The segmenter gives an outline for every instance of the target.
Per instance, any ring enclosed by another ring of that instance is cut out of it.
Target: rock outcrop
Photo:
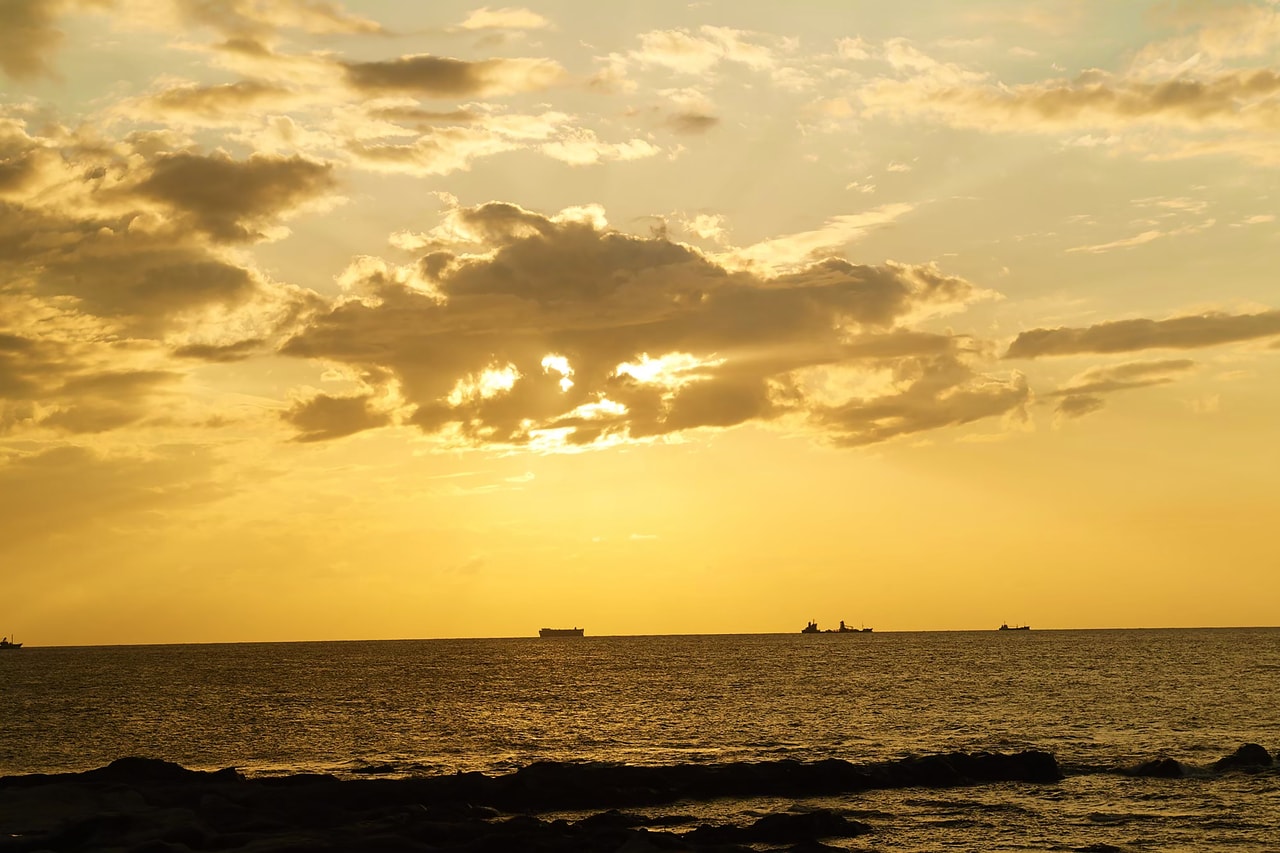
[[[755,844],[794,844],[803,849],[823,849],[822,840],[870,833],[873,827],[830,809],[764,815],[747,825],[702,825],[679,815],[644,817],[620,808],[727,797],[779,796],[794,800],[888,787],[947,786],[998,781],[1050,782],[1061,777],[1055,759],[1045,752],[1026,752],[1012,755],[960,753],[862,765],[836,760],[808,763],[789,761],[657,767],[541,763],[496,778],[476,773],[408,779],[339,779],[324,775],[246,778],[236,771],[198,772],[155,759],[127,758],[87,773],[0,777],[0,853],[119,851],[133,853],[185,853],[198,850],[309,851],[372,850],[394,853],[458,850],[627,851],[685,850],[748,851]],[[546,811],[604,810],[575,820],[545,820]]]

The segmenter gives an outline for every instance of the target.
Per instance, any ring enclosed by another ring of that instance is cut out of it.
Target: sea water
[[[1280,629],[1202,629],[535,638],[58,648],[32,647],[0,654],[0,775],[91,769],[126,755],[154,756],[200,770],[234,766],[251,775],[323,771],[342,776],[402,776],[476,770],[499,774],[539,760],[660,764],[838,758],[859,762],[952,751],[1052,751],[1068,776],[1058,785],[1004,784],[937,790],[874,791],[804,804],[765,799],[694,804],[680,811],[727,821],[790,808],[836,807],[877,827],[868,844],[883,850],[1073,849],[1102,844],[1137,850],[1280,850],[1280,774],[1198,773],[1246,741],[1280,753]],[[1193,770],[1182,780],[1135,778],[1116,771],[1165,755]]]

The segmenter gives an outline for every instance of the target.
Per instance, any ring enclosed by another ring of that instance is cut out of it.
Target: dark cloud
[[[181,374],[162,370],[102,369],[99,364],[124,361],[127,356],[125,345],[72,344],[48,338],[0,332],[0,435],[22,426],[41,426],[71,433],[98,433],[141,421],[150,415],[167,388],[182,380]]]
[[[45,203],[46,195],[17,192],[0,198],[0,262],[8,274],[0,284],[0,295],[27,292],[49,299],[74,298],[78,312],[127,321],[135,333],[150,334],[192,310],[239,307],[264,296],[269,289],[255,272],[228,259],[215,243],[257,239],[284,217],[334,186],[330,166],[298,158],[253,157],[239,162],[223,154],[166,153],[161,138],[140,134],[114,147],[70,144],[26,136],[20,126],[0,120],[0,152],[24,173],[16,180],[58,185],[69,200]],[[0,194],[10,184],[0,175]]]
[[[62,407],[40,421],[41,425],[76,434],[105,432],[142,421],[156,412],[159,402],[157,395],[164,387],[180,380],[180,374],[165,371],[117,370],[70,377],[50,398],[61,402]]]
[[[16,334],[0,333],[0,399],[19,400],[30,400],[36,397],[42,384],[39,379],[40,374],[57,362],[48,351],[52,348],[47,342]]]
[[[298,289],[267,282],[251,268],[232,261],[219,241],[251,238],[332,184],[327,167],[298,159],[258,158],[235,162],[225,155],[167,154],[162,137],[139,135],[109,146],[27,136],[21,124],[0,117],[0,156],[23,173],[17,182],[59,187],[57,194],[11,192],[13,169],[0,176],[0,350],[0,433],[37,429],[92,434],[152,420],[171,403],[184,373],[164,369],[162,340],[200,328],[199,343],[181,349],[176,355],[220,362],[246,357],[255,347],[270,348],[265,338],[306,312],[313,297]],[[229,325],[254,338],[224,344],[209,332]]]
[[[346,396],[332,396],[320,394],[308,400],[299,402],[283,414],[283,418],[301,431],[295,440],[305,442],[333,439],[366,430],[389,425],[391,420],[388,414],[374,410],[371,405],[371,399],[368,395]]]
[[[1055,408],[1056,412],[1068,418],[1079,418],[1100,410],[1106,405],[1101,397],[1085,394],[1069,394],[1061,399]]]
[[[396,93],[413,94],[437,97],[468,97],[543,90],[561,79],[565,71],[560,65],[548,59],[495,59],[471,61],[428,55],[411,55],[389,60],[343,64],[349,85],[362,92],[381,94]]]
[[[211,362],[225,363],[245,360],[263,349],[266,342],[261,337],[239,341],[229,344],[191,344],[175,348],[172,354],[177,357],[195,359]]]
[[[458,256],[436,243],[417,266],[426,286],[411,285],[380,262],[366,261],[352,271],[364,297],[334,305],[286,343],[281,352],[354,366],[372,387],[392,380],[413,409],[409,422],[430,433],[451,431],[474,443],[521,444],[556,430],[578,444],[612,436],[632,438],[814,413],[814,422],[848,443],[862,443],[1008,412],[1027,399],[1024,381],[985,378],[964,365],[979,348],[971,339],[916,332],[901,325],[922,309],[963,305],[979,296],[973,285],[929,267],[889,264],[867,267],[832,258],[771,279],[725,268],[696,251],[658,236],[639,238],[575,221],[556,221],[509,204],[493,203],[453,212],[451,227],[475,236],[493,254]],[[836,366],[899,370],[901,388],[893,398],[824,408],[808,400],[795,372]],[[342,404],[358,416],[342,423],[357,427],[364,412],[358,399]],[[315,438],[327,437],[324,426],[311,428]]]
[[[1191,349],[1259,338],[1280,335],[1280,311],[1268,311],[1255,314],[1239,315],[1211,313],[1160,320],[1140,319],[1107,322],[1083,328],[1034,329],[1020,333],[1006,352],[1005,358],[1034,358],[1047,355],[1064,355],[1084,353],[1113,353],[1156,348]]]
[[[1174,381],[1173,374],[1185,372],[1195,367],[1195,361],[1185,359],[1148,362],[1137,362],[1091,369],[1064,388],[1053,393],[1057,396],[1083,394],[1099,394],[1163,384]]]
[[[150,175],[137,186],[137,193],[169,204],[189,216],[194,225],[219,241],[232,242],[261,239],[264,226],[303,203],[331,191],[335,185],[331,166],[298,157],[282,158],[256,154],[245,160],[234,160],[226,154],[203,155],[180,153],[161,157],[154,163]]]
[[[128,319],[144,333],[188,310],[217,305],[231,306],[244,303],[260,291],[261,285],[251,271],[222,259],[185,235],[163,228],[153,231],[130,226],[139,216],[133,213],[99,217],[88,211],[79,217],[0,202],[0,261],[9,263],[10,285],[0,285],[0,292],[17,288],[22,276],[28,277],[35,293],[51,298],[74,296],[81,311],[98,316]]]
[[[699,134],[708,132],[720,124],[720,119],[712,115],[695,112],[681,112],[670,116],[665,123],[667,127],[675,132],[685,134]]]
[[[957,357],[947,356],[903,359],[894,366],[895,385],[904,389],[865,399],[856,399],[839,406],[819,407],[815,418],[834,433],[835,442],[844,446],[859,446],[949,426],[969,423],[985,418],[1021,413],[1032,396],[1025,377],[1017,373],[1005,378],[980,375]]]

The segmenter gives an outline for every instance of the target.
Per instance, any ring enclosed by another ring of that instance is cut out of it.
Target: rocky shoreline
[[[325,775],[247,778],[234,769],[202,773],[152,758],[122,758],[103,768],[80,773],[0,777],[0,853],[115,851],[134,853],[186,853],[209,850],[278,853],[355,850],[400,853],[435,851],[624,851],[750,851],[766,846],[799,851],[833,850],[822,841],[870,834],[874,827],[833,809],[766,814],[746,825],[715,825],[678,815],[679,803],[731,798],[778,797],[800,800],[883,788],[936,788],[989,783],[1055,783],[1064,774],[1051,754],[1032,750],[1012,754],[958,753],[863,764],[834,759],[809,763],[790,761],[651,767],[541,762],[500,777],[474,773],[406,779],[340,779]],[[1271,755],[1251,743],[1217,763],[1216,772],[1253,771],[1272,767]],[[1154,776],[1173,775],[1166,758],[1118,772]],[[673,814],[649,818],[624,809],[673,805]],[[548,819],[554,811],[584,812],[578,820]]]

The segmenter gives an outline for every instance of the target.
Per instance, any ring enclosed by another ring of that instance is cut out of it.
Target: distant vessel
[[[0,640],[0,650],[19,649],[22,647],[22,643],[12,642],[6,637]]]
[[[998,630],[1003,631],[1025,631],[1030,630],[1030,625],[1010,626],[1006,623],[1003,623]]]
[[[554,637],[580,637],[584,636],[584,629],[576,627],[574,628],[541,628],[538,635],[543,638]]]
[[[870,633],[874,630],[868,627],[864,627],[857,629],[846,626],[845,622],[842,620],[838,629],[834,629],[820,630],[816,621],[810,621],[800,633],[804,634],[833,633]]]

